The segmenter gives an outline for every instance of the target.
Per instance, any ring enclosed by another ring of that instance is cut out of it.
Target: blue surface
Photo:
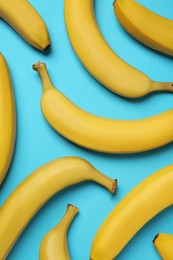
[[[25,230],[9,255],[8,260],[34,260],[38,259],[39,246],[43,237],[61,218],[66,208],[66,203],[72,203],[80,208],[80,213],[74,221],[69,233],[69,244],[71,257],[75,260],[83,260],[88,259],[92,240],[98,228],[112,208],[137,184],[155,171],[173,162],[173,145],[171,144],[159,149],[141,154],[131,155],[109,155],[101,154],[82,149],[69,142],[53,131],[44,119],[40,109],[41,83],[37,73],[31,69],[32,64],[39,60],[46,62],[52,78],[54,85],[75,103],[84,109],[98,115],[112,118],[135,119],[153,115],[173,107],[173,95],[169,93],[157,93],[135,101],[124,99],[110,92],[93,79],[82,66],[74,53],[67,36],[64,20],[63,0],[44,1],[40,0],[29,0],[44,19],[49,29],[52,42],[52,50],[49,55],[45,55],[29,46],[6,24],[1,20],[0,25],[1,38],[0,49],[6,58],[10,67],[14,85],[17,108],[17,140],[14,158],[9,172],[0,194],[0,203],[1,205],[19,183],[38,167],[55,158],[70,155],[80,156],[88,160],[97,168],[106,174],[119,180],[119,187],[116,196],[111,196],[107,191],[92,183],[84,184],[73,187],[56,196],[47,203],[33,219]],[[96,14],[101,31],[113,49],[125,60],[148,75],[155,81],[173,81],[173,59],[157,53],[139,43],[129,36],[119,25],[114,15],[112,4],[113,0],[95,0],[95,6]],[[173,208],[171,207],[160,214],[147,224],[130,242],[116,259],[120,260],[159,259],[158,255],[153,247],[151,242],[154,236],[159,232],[173,233]],[[172,19],[173,0],[140,0],[139,2],[158,13]]]

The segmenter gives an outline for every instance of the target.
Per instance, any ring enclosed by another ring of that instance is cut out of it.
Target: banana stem
[[[173,92],[173,82],[152,82],[152,87],[153,91],[166,91]]]
[[[107,189],[113,194],[116,192],[117,186],[117,184],[118,182],[116,178],[113,182],[112,179],[106,176],[100,172],[99,172],[94,169],[95,170],[95,174],[92,176],[92,180],[96,181],[98,183],[102,186],[103,186]]]
[[[44,92],[45,91],[53,87],[49,74],[47,69],[46,64],[39,61],[39,62],[36,63],[32,66],[33,70],[37,71],[39,75],[42,82],[43,88]]]
[[[69,228],[69,227],[77,213],[79,212],[79,209],[76,207],[70,204],[68,204],[67,207],[67,209],[62,219],[57,225],[54,229],[56,230],[56,229],[58,230],[60,226],[64,226],[65,233]]]

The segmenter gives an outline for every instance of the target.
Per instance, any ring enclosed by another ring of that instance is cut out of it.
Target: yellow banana
[[[115,258],[133,236],[151,219],[157,214],[161,211],[169,206],[173,204],[173,164],[153,174],[144,180],[125,197],[122,200],[113,210],[106,219],[101,226],[98,231],[94,239],[92,246],[90,257],[91,260],[110,260]]]
[[[78,208],[77,208],[72,205],[68,204],[66,212],[60,223],[49,232],[46,235],[43,239],[41,244],[40,251],[40,260],[70,260],[70,256],[68,250],[67,237],[67,233],[70,225],[74,218],[78,212]]]
[[[15,102],[13,90],[12,83],[8,66],[2,54],[0,52],[0,187],[5,177],[9,167],[12,157],[14,149],[15,144],[16,130],[16,117]]]
[[[32,218],[37,212],[47,201],[49,199],[58,192],[68,187],[68,186],[83,182],[84,181],[94,181],[107,188],[110,192],[115,193],[117,181],[109,178],[98,171],[89,163],[83,159],[76,157],[67,157],[65,158],[57,159],[45,165],[38,169],[29,176],[15,189],[2,206],[0,212],[0,259],[3,260],[5,259],[18,238],[26,226]]]
[[[99,117],[86,112],[75,105],[61,93],[53,87],[47,71],[46,66],[44,63],[39,62],[33,65],[33,69],[38,71],[43,84],[43,93],[41,103],[42,111],[49,124],[57,131],[66,138],[75,143],[86,148],[102,152],[113,153],[132,153],[150,150],[172,142],[173,138],[173,110],[171,110],[149,118],[138,120],[113,120]]]
[[[115,0],[114,5],[114,10],[117,18],[125,30],[135,38],[144,44],[158,51],[162,52],[171,56],[173,56],[173,21],[160,16],[146,8],[134,0]]]
[[[26,41],[31,45],[36,48],[40,50],[44,51],[48,49],[50,45],[49,33],[44,22],[40,16],[27,0],[0,0],[0,17],[4,20],[12,27],[13,27],[16,32]]]
[[[158,252],[162,258],[164,260],[173,260],[173,235],[165,234],[159,234],[154,238],[153,243]]]
[[[161,83],[152,81],[149,77],[134,68],[126,63],[113,52],[104,39],[98,27],[94,13],[93,4],[94,0],[65,0],[65,18],[68,34],[74,49],[79,58],[88,71],[99,81],[106,87],[112,91],[120,95],[131,98],[137,98],[145,95],[151,92],[158,91],[173,91],[173,83]]]

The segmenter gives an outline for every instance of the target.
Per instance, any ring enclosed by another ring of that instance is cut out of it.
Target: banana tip
[[[112,193],[114,194],[116,192],[117,188],[118,180],[116,178],[112,186]]]
[[[42,50],[45,52],[46,52],[51,48],[51,44],[49,44]]]
[[[159,235],[159,232],[154,238],[152,241],[153,244],[155,244],[155,242]]]
[[[75,209],[77,213],[78,211],[79,213],[79,208],[71,204],[67,204],[68,209],[70,207]]]

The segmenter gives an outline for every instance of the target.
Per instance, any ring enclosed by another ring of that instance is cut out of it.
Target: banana
[[[27,0],[0,0],[0,17],[4,20],[26,41],[31,45],[36,48],[42,51],[44,51],[48,49],[50,45],[50,40],[48,31],[46,26],[44,22],[40,16]]]
[[[147,76],[126,63],[119,57],[117,56],[109,46],[101,34],[97,24],[94,12],[93,4],[94,0],[65,0],[65,18],[68,34],[74,49],[79,58],[88,71],[102,84],[109,89],[114,92],[125,97],[134,98],[141,97],[151,92],[158,91],[166,91],[173,92],[173,83],[166,83],[154,82]]]
[[[136,187],[126,196],[122,200],[113,210],[102,224],[97,233],[92,244],[92,247],[90,257],[91,260],[110,260],[115,258],[133,236],[151,219],[157,214],[161,211],[169,206],[173,204],[173,165],[170,165],[153,174],[147,178],[143,181]]]
[[[86,181],[94,181],[107,188],[110,192],[115,193],[117,181],[109,178],[98,171],[89,163],[83,159],[76,157],[66,157],[59,159],[55,160],[39,168],[29,176],[15,189],[2,206],[0,212],[0,223],[3,223],[0,226],[0,259],[3,260],[5,259],[18,238],[24,229],[32,218],[43,205],[54,195],[58,192],[72,185]]]
[[[66,212],[60,223],[49,232],[46,235],[43,239],[41,244],[40,251],[40,260],[70,260],[70,257],[68,249],[67,238],[67,233],[70,225],[74,218],[78,212],[78,208],[77,208],[72,205],[68,204]]]
[[[41,78],[43,86],[43,93],[41,103],[42,111],[49,124],[57,131],[66,138],[75,143],[86,148],[97,151],[109,153],[132,153],[150,150],[173,141],[173,110],[170,110],[155,116],[149,118],[138,120],[113,120],[99,117],[86,112],[78,107],[57,90],[53,87],[45,64],[40,62],[33,65],[33,69],[37,71]]]
[[[165,234],[157,234],[153,241],[153,243],[155,247],[159,253],[163,260],[172,260],[173,258],[173,235]]]
[[[8,66],[2,54],[0,52],[0,187],[7,173],[12,157],[14,149],[15,144],[16,132],[16,115],[15,102],[13,90],[12,83]]]
[[[120,23],[127,32],[139,41],[151,48],[171,56],[173,56],[173,21],[160,16],[146,8],[137,2],[133,0],[115,0],[114,5],[114,10],[117,18]]]

